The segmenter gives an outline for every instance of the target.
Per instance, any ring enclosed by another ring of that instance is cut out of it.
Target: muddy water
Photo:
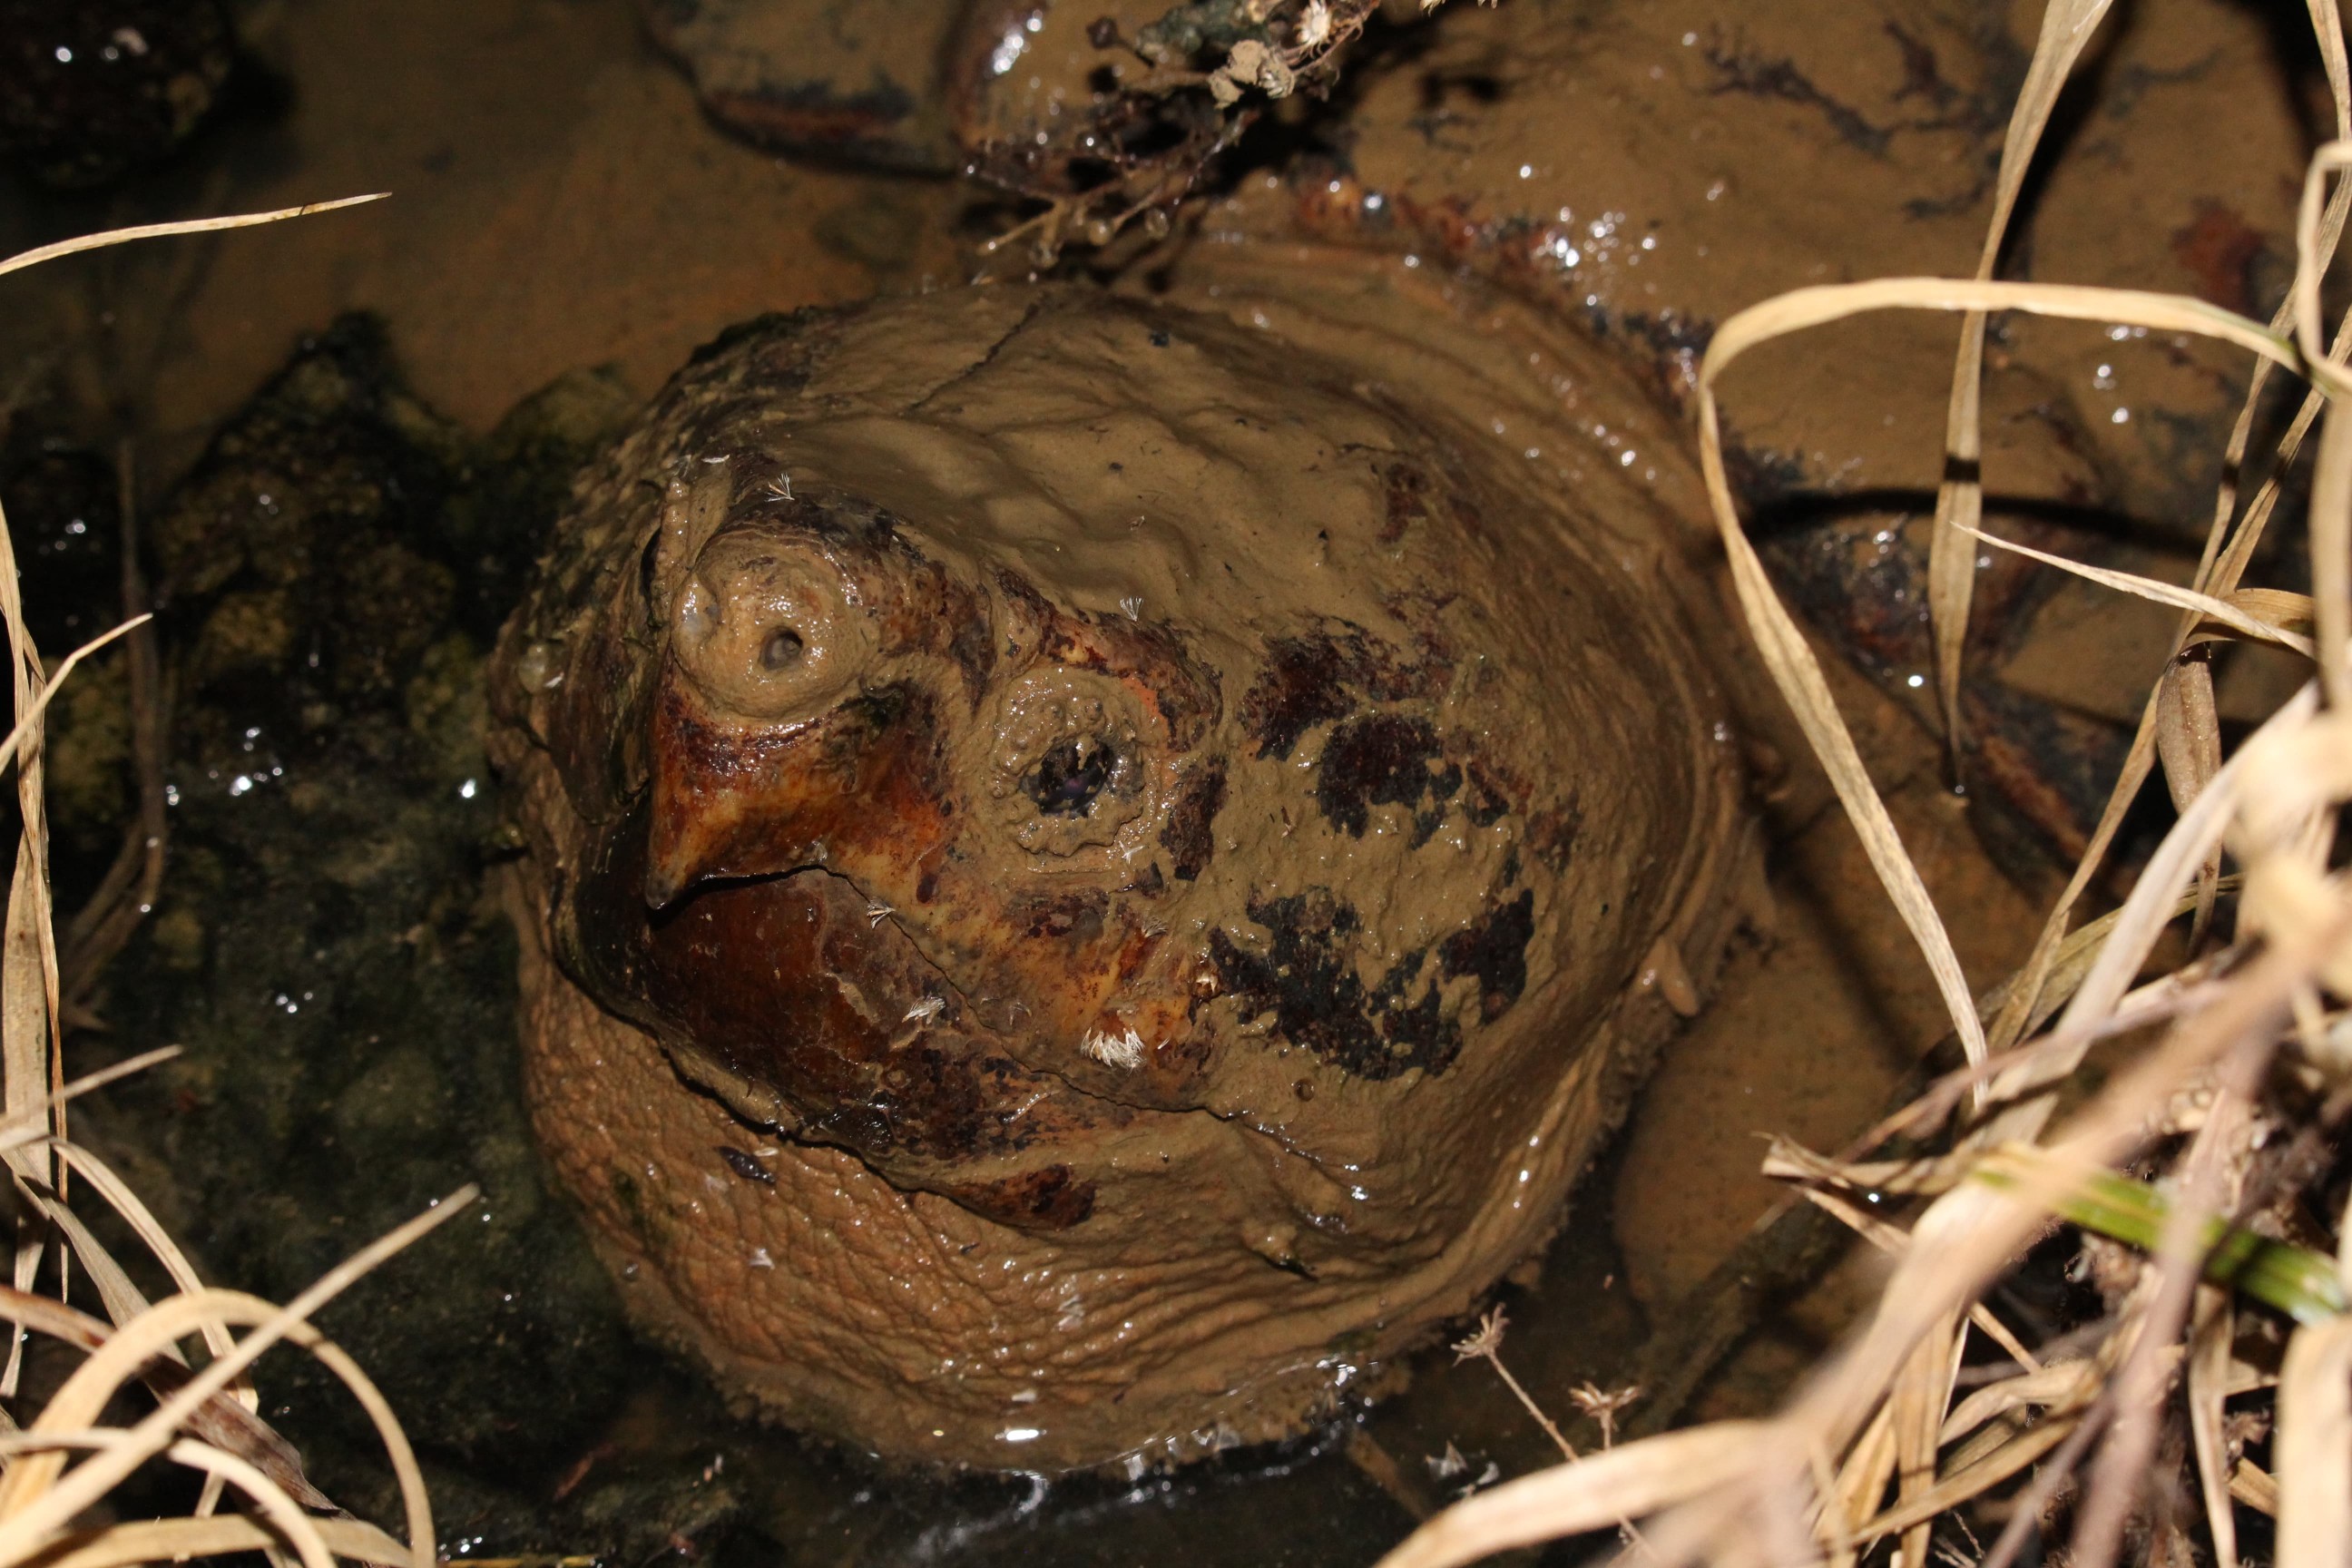
[[[280,5],[240,11],[247,45],[275,81],[174,163],[110,196],[58,200],[11,186],[0,219],[6,247],[117,223],[391,189],[392,202],[270,230],[142,249],[13,279],[0,325],[0,388],[87,445],[129,435],[145,492],[158,494],[304,335],[352,308],[378,311],[416,399],[474,434],[562,373],[601,364],[638,397],[721,326],[758,312],[957,283],[971,269],[968,188],[790,164],[719,136],[622,6],[556,0]],[[2033,17],[1993,6],[1725,18],[1703,6],[1509,4],[1391,36],[1330,121],[1302,132],[1288,179],[1252,174],[1202,220],[1207,237],[1315,232],[1501,273],[1601,330],[1672,396],[1684,388],[1694,327],[1771,290],[1826,278],[1972,266],[2000,118]],[[856,1561],[1152,1558],[1171,1536],[1207,1561],[1363,1561],[1454,1486],[1543,1463],[1549,1445],[1483,1367],[1426,1357],[1411,1386],[1350,1429],[1140,1484],[891,1476],[729,1418],[692,1378],[639,1352],[630,1377],[525,1476],[484,1482],[446,1467],[444,1540],[453,1551],[586,1545]],[[1775,1195],[1753,1173],[1765,1131],[1831,1145],[1871,1115],[1940,1026],[1933,992],[1795,739],[1766,711],[1757,717],[1758,813],[1769,837],[1775,914],[1733,956],[1721,993],[1672,1051],[1559,1242],[1509,1286],[1506,1361],[1555,1415],[1579,1383],[1622,1381],[1645,1332],[1740,1239]],[[1759,358],[1729,392],[1740,435],[1834,515],[1776,557],[1816,612],[1843,700],[1978,982],[1997,977],[2030,931],[2036,832],[2063,834],[2063,808],[2022,827],[1949,792],[1917,702],[1916,487],[1930,481],[1948,329],[1910,321],[1840,331]],[[2152,0],[2096,59],[2092,90],[2070,109],[2016,274],[2188,290],[2263,310],[2278,281],[2301,130],[2274,41],[2248,10],[2196,0]],[[2148,517],[2141,531],[2087,527],[2119,560],[2178,572],[2232,393],[2228,362],[2190,346],[2021,321],[1998,345],[1989,471],[2032,518]],[[2136,712],[2158,622],[2080,591],[2026,582],[1982,656],[2010,688],[2094,724]],[[1753,1404],[1792,1370],[1869,1283],[1865,1259],[1769,1328],[1705,1398],[1711,1410]],[[233,1226],[193,1211],[173,1216],[200,1250]],[[2224,672],[2238,712],[2260,702],[2263,671]],[[1859,584],[1888,595],[1869,616],[1835,610]],[[446,1377],[465,1386],[460,1331]],[[1436,1474],[1450,1443],[1468,1471]],[[118,1048],[84,1037],[82,1063]],[[445,1185],[472,1173],[452,1151]]]

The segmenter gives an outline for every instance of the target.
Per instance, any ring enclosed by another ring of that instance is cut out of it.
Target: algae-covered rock
[[[484,441],[440,419],[404,390],[374,322],[352,318],[315,339],[232,422],[148,523],[173,699],[169,771],[172,865],[159,908],[110,972],[102,1006],[123,1047],[174,1041],[185,1056],[122,1090],[97,1134],[135,1165],[211,1279],[283,1300],[354,1249],[469,1180],[483,1186],[481,1205],[369,1281],[320,1320],[379,1379],[430,1460],[461,1463],[494,1487],[572,1451],[614,1394],[624,1346],[601,1272],[541,1180],[514,1084],[513,941],[481,893],[484,870],[500,853],[481,743],[481,662],[570,472],[600,439],[615,406],[609,382],[583,376],[543,394]],[[286,1425],[331,1489],[363,1425],[357,1410],[302,1361],[269,1379]]]

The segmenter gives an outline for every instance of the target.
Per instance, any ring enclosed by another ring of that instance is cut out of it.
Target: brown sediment
[[[1230,258],[1151,304],[1076,289],[971,290],[748,332],[686,371],[583,497],[498,661],[499,752],[521,796],[528,1076],[541,1141],[588,1209],[637,1313],[769,1412],[893,1454],[1033,1468],[1166,1460],[1288,1430],[1457,1312],[1541,1239],[1673,1011],[1634,984],[1662,942],[1706,978],[1729,924],[1738,789],[1723,702],[1687,622],[1690,477],[1664,451],[1645,479],[1547,421],[1550,394],[1517,370],[1527,341],[1637,425],[1639,394],[1536,318],[1421,292],[1402,268],[1332,253],[1285,276]],[[723,1180],[709,1152],[764,1140],[761,1180]]]

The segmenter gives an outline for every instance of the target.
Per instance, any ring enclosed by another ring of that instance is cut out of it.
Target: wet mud
[[[557,1549],[766,1560],[822,1551],[852,1561],[1098,1560],[1146,1552],[1175,1525],[1211,1560],[1369,1558],[1454,1488],[1545,1463],[1551,1450],[1483,1368],[1423,1357],[1409,1387],[1383,1384],[1368,1415],[1172,1476],[938,1483],[735,1419],[690,1365],[624,1337],[617,1309],[566,1203],[540,1172],[522,1111],[503,912],[484,874],[516,853],[499,835],[483,757],[481,661],[556,517],[573,466],[729,325],[777,311],[961,282],[971,238],[1003,226],[956,181],[789,162],[713,128],[693,84],[625,7],[552,0],[408,8],[395,25],[362,7],[240,8],[244,50],[297,90],[272,116],[223,116],[151,170],[104,194],[60,198],[11,186],[0,212],[8,248],[109,224],[392,187],[394,202],[278,229],[80,260],[11,279],[0,319],[8,437],[0,484],[54,637],[109,613],[123,437],[143,558],[165,603],[172,716],[173,849],[163,895],[68,1046],[70,1069],[164,1039],[190,1055],[96,1116],[113,1152],[214,1278],[283,1295],[314,1269],[461,1179],[483,1177],[492,1194],[480,1234],[388,1277],[329,1327],[354,1344],[411,1423],[434,1470],[447,1545],[457,1555]],[[1433,26],[1378,27],[1339,95],[1265,116],[1225,184],[1169,242],[1273,268],[1297,300],[1300,239],[1406,257],[1438,291],[1457,268],[1613,354],[1647,400],[1627,414],[1572,407],[1573,441],[1640,479],[1687,437],[1674,415],[1712,321],[1775,289],[1880,272],[1963,271],[1974,261],[2002,118],[2032,25],[2001,7],[1450,6]],[[1916,601],[1951,329],[1925,318],[1842,327],[1756,356],[1727,390],[1752,500],[1784,590],[1803,605],[1876,773],[1979,982],[1995,979],[2028,937],[2037,886],[2072,829],[2098,771],[2085,761],[2136,710],[2146,673],[2131,607],[1988,562],[1977,636],[1981,722],[1969,793],[1950,789],[1927,722],[1924,626]],[[1915,960],[1801,743],[1768,702],[1746,704],[1739,743],[1768,872],[1718,983],[1591,1173],[1570,1227],[1504,1285],[1507,1360],[1580,1443],[1598,1436],[1568,1405],[1586,1379],[1614,1384],[1772,1199],[1752,1133],[1831,1143],[1870,1116],[1941,1027]],[[2181,289],[2257,311],[2284,278],[2293,181],[2309,132],[2281,86],[2299,67],[2243,7],[2168,0],[2137,9],[2061,114],[2060,134],[2006,274]],[[2146,570],[2185,574],[2233,406],[2236,368],[2208,349],[2051,322],[2000,324],[1989,383],[1987,472],[1994,528]],[[1475,760],[1390,714],[1433,679],[1411,639],[1359,647],[1343,629],[1295,635],[1224,700],[1248,728],[1168,799],[1147,853],[1171,890],[1214,883],[1227,857],[1217,825],[1247,798],[1244,769],[1303,748],[1339,765],[1305,795],[1317,831],[1435,840],[1507,798]],[[1301,1056],[1351,1082],[1398,1082],[1438,1061],[1435,1034],[1396,1079],[1334,1064],[1381,1062],[1423,991],[1316,967],[1342,915],[1304,903],[1240,900],[1244,925],[1266,935],[1210,962],[1276,1016],[1355,1018]],[[54,774],[63,859],[87,888],[112,854],[135,784],[125,680],[102,665],[59,720]],[[1087,33],[1100,8],[1042,7],[956,133],[1048,121],[1103,62]],[[1852,1266],[1770,1321],[1700,1396],[1704,1409],[1753,1408],[1834,1331],[1867,1266]],[[1528,1005],[1507,898],[1439,935],[1412,975],[1505,1020]],[[373,1506],[351,1419],[304,1386],[272,1410],[338,1499]],[[1117,796],[1112,773],[1083,749],[1008,778],[1056,832],[1075,815],[1044,809]],[[773,1199],[770,1148],[736,1124],[690,1151],[729,1206]],[[1437,472],[1382,479],[1374,536],[1412,536],[1460,491]],[[1087,943],[1108,930],[1108,903],[1046,900],[1018,915],[1026,942]],[[965,1195],[1076,1233],[1073,1178]],[[2242,660],[2220,672],[2225,711],[2252,712],[2277,672]],[[508,411],[567,372],[603,366],[527,417]],[[1549,840],[1560,853],[1609,828],[1562,813]],[[1679,994],[1676,975],[1644,966],[1645,994]]]

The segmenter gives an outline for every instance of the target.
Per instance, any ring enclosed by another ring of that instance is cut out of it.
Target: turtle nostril
[[[674,601],[672,648],[684,673],[712,703],[740,717],[773,720],[818,712],[856,682],[875,657],[881,624],[867,592],[818,546],[807,541],[746,527],[722,531],[704,547]]]
[[[777,627],[769,635],[761,647],[760,661],[763,668],[772,672],[779,672],[792,668],[800,662],[805,648],[803,638],[792,627]]]

